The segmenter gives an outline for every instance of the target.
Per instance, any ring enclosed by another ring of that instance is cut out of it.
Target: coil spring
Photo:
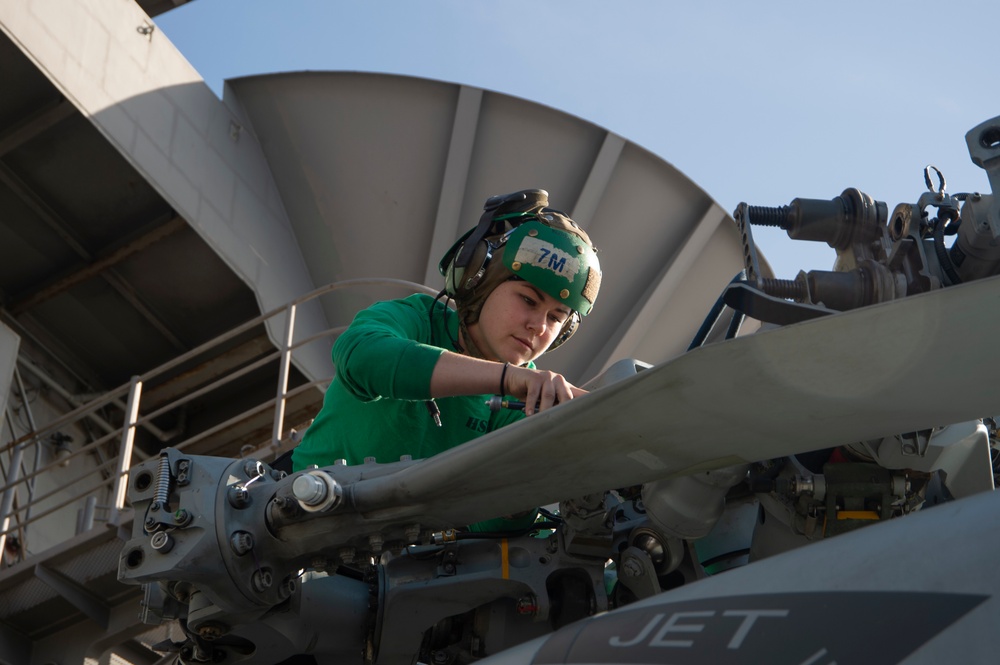
[[[161,453],[157,482],[154,499],[154,505],[165,507],[169,498],[170,482],[170,462],[167,453]]]

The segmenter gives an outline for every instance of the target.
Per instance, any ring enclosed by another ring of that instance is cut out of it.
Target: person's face
[[[571,313],[569,308],[524,280],[504,281],[492,291],[484,303],[477,322],[468,326],[469,333],[477,347],[491,360],[521,365],[540,356],[553,342]]]

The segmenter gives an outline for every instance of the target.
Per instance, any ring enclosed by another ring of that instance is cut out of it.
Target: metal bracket
[[[655,567],[647,553],[636,547],[630,546],[622,553],[618,570],[618,580],[641,600],[655,595],[661,591],[658,581]]]
[[[729,285],[723,293],[723,299],[726,305],[756,320],[783,325],[788,325],[835,313],[834,310],[811,304],[799,303],[768,295],[754,288],[750,284],[737,282]]]
[[[734,219],[738,227],[741,237],[747,281],[754,286],[759,286],[761,275],[758,258],[749,220],[748,207],[746,203],[741,202],[734,212]]]

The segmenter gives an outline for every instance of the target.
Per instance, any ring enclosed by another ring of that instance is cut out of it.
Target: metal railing
[[[4,552],[8,536],[15,531],[25,534],[27,526],[75,503],[80,504],[81,518],[77,520],[78,528],[92,528],[97,495],[102,494],[110,500],[109,514],[113,516],[125,511],[128,473],[136,455],[146,458],[133,447],[138,428],[146,429],[162,443],[172,438],[172,433],[163,431],[152,421],[271,363],[278,361],[277,387],[275,396],[176,444],[174,448],[183,449],[273,408],[272,438],[253,449],[265,457],[278,455],[285,439],[285,411],[288,400],[305,391],[329,383],[332,377],[309,381],[290,390],[288,386],[292,360],[296,350],[324,338],[336,338],[347,326],[333,327],[295,341],[295,322],[301,306],[336,291],[361,287],[398,287],[409,291],[437,295],[436,291],[420,284],[396,279],[355,279],[332,283],[248,321],[146,373],[134,376],[129,382],[75,408],[39,428],[29,412],[20,373],[15,368],[15,379],[28,415],[29,432],[0,447],[0,454],[9,453],[6,476],[0,490],[0,553]],[[277,349],[143,415],[141,398],[143,385],[164,377],[192,360],[220,355],[226,343],[282,315],[286,315],[283,339]],[[43,466],[37,465],[29,472],[23,463],[24,454],[32,446],[39,447],[61,430],[76,426],[85,420],[95,423],[105,434]],[[68,480],[60,478],[59,488],[40,495],[35,492],[35,479],[70,466],[73,460],[84,455],[95,455],[99,463]],[[122,426],[112,425],[99,413],[109,407],[124,411]],[[19,359],[18,363],[51,385],[53,381],[32,365]],[[105,446],[119,440],[117,455],[104,460]],[[27,500],[15,506],[21,488],[27,489]],[[70,396],[58,386],[52,386],[65,397]]]

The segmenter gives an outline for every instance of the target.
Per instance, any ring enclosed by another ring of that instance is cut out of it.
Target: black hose
[[[725,339],[734,339],[738,334],[745,320],[746,314],[741,311],[734,311],[729,327],[726,334]]]
[[[950,285],[957,285],[963,283],[956,271],[943,241],[945,223],[944,219],[938,218],[935,225],[933,237],[935,251],[942,270],[950,281]]]
[[[723,297],[725,288],[714,304],[689,346],[687,350],[690,351],[703,345],[706,339],[720,318],[723,310],[726,306]],[[744,269],[732,279],[727,286],[731,285],[738,282],[746,281],[746,272]],[[736,327],[737,332],[743,319],[741,317]],[[730,331],[733,331],[733,322],[730,325]],[[727,339],[729,339],[729,333],[727,333]]]

